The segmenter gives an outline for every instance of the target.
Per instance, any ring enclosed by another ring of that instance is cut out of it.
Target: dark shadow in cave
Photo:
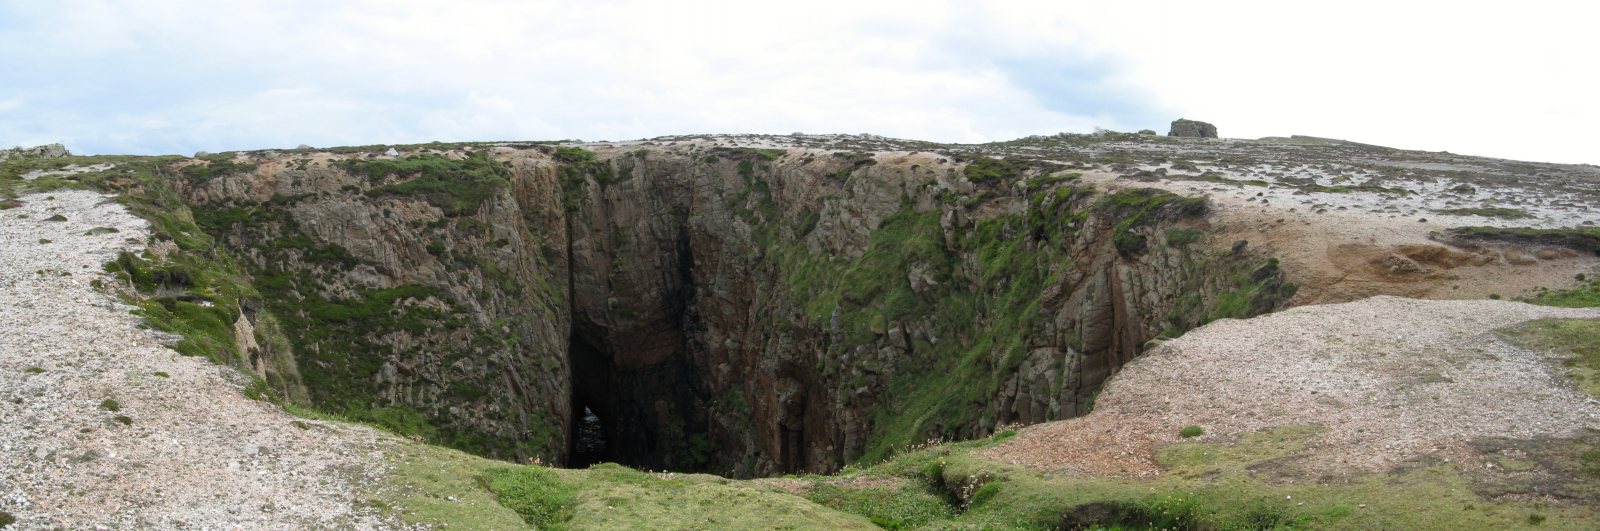
[[[594,464],[613,460],[601,420],[590,407],[575,408],[575,411],[581,409],[581,415],[576,420],[572,446],[568,466],[572,468],[585,468]]]
[[[597,463],[615,461],[617,456],[610,443],[616,438],[605,421],[611,419],[607,401],[610,384],[610,359],[600,350],[581,340],[575,333],[570,348],[573,372],[571,410],[568,459],[567,466],[571,468],[584,468]]]

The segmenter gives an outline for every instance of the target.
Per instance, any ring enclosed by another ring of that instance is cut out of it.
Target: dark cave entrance
[[[568,439],[569,448],[567,466],[573,468],[585,468],[596,463],[616,461],[617,455],[612,443],[615,439],[614,428],[607,422],[612,420],[610,405],[607,401],[611,384],[609,358],[601,351],[574,334],[569,348],[573,370],[570,428]]]
[[[659,279],[597,279],[575,274],[572,278],[573,307],[568,353],[571,370],[567,466],[574,469],[608,461],[634,468],[688,472],[705,472],[720,459],[710,426],[707,399],[700,388],[702,376],[692,360],[696,346],[690,340],[701,327],[694,306],[696,292],[688,234],[682,232],[674,242],[675,252],[660,256]]]

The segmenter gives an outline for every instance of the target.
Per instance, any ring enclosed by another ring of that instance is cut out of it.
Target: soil
[[[1574,386],[1557,354],[1528,350],[1501,339],[1496,329],[1539,318],[1600,318],[1600,309],[1561,309],[1504,301],[1428,301],[1382,296],[1349,303],[1305,306],[1247,320],[1222,320],[1187,333],[1130,363],[1108,383],[1089,416],[1025,428],[1005,444],[982,452],[988,458],[1045,470],[1092,475],[1151,477],[1162,474],[1154,453],[1162,445],[1183,441],[1218,441],[1281,426],[1308,425],[1322,428],[1305,460],[1296,466],[1322,476],[1382,471],[1428,456],[1462,456],[1471,442],[1491,437],[1526,440],[1544,437],[1578,437],[1588,428],[1600,428],[1600,403]],[[1180,437],[1180,429],[1200,425],[1205,434],[1192,440]]]

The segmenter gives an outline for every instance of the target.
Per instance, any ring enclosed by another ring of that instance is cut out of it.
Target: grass
[[[868,519],[825,507],[804,498],[749,481],[733,481],[709,475],[649,473],[609,464],[578,470],[553,469],[537,465],[515,465],[427,445],[407,443],[386,454],[391,468],[381,482],[370,486],[367,493],[378,507],[401,516],[408,525],[447,526],[453,529],[589,529],[788,528],[872,529]]]
[[[404,196],[419,197],[453,217],[475,212],[490,198],[497,194],[509,184],[509,170],[482,151],[469,152],[462,160],[454,160],[433,154],[421,153],[401,159],[345,160],[338,164],[352,174],[365,175],[371,183],[380,183],[392,178],[401,180],[365,191],[368,196]],[[558,161],[560,150],[577,148],[558,148]]]
[[[1102,199],[1095,207],[1119,220],[1113,232],[1113,243],[1120,252],[1131,254],[1143,251],[1146,245],[1146,237],[1135,230],[1161,221],[1173,220],[1181,217],[1203,214],[1207,204],[1207,198],[1190,198],[1155,189],[1142,188],[1121,190]]]
[[[1501,335],[1531,348],[1557,351],[1569,356],[1566,364],[1579,387],[1592,395],[1600,398],[1600,320],[1578,319],[1541,319],[1498,331]]]
[[[1199,240],[1205,233],[1203,230],[1195,228],[1171,228],[1165,232],[1167,246],[1183,248]]]
[[[517,512],[524,521],[541,529],[564,529],[573,516],[579,488],[576,484],[564,481],[552,470],[534,465],[509,469],[493,470],[488,476],[487,488],[494,493],[501,504]]]
[[[1196,425],[1191,425],[1183,428],[1179,431],[1179,435],[1184,438],[1191,438],[1200,436],[1205,433],[1204,429],[1200,426]]]
[[[1503,207],[1474,207],[1470,208],[1437,209],[1433,211],[1438,214],[1457,216],[1479,216],[1506,219],[1519,219],[1530,218],[1534,215],[1522,209]]]
[[[1327,480],[1283,481],[1282,474],[1313,476],[1312,471],[1294,469],[1295,461],[1313,451],[1322,429],[1314,426],[1286,426],[1217,442],[1173,444],[1156,450],[1157,463],[1168,473],[1150,480],[1049,474],[983,459],[973,453],[990,445],[980,441],[947,444],[901,455],[873,467],[846,470],[837,476],[815,478],[809,497],[831,507],[864,515],[886,528],[989,529],[1481,529],[1521,527],[1536,518],[1553,527],[1592,527],[1596,508],[1574,502],[1551,504],[1540,499],[1494,498],[1478,494],[1475,479],[1454,465],[1440,463],[1406,467],[1385,473],[1359,473]],[[899,488],[877,486],[886,481],[899,481]]]
[[[881,529],[914,529],[954,517],[957,513],[956,509],[936,494],[914,482],[892,487],[848,488],[823,480],[813,481],[806,492],[806,498],[821,505],[864,516]]]
[[[1585,285],[1565,290],[1545,291],[1526,301],[1535,304],[1571,308],[1594,307],[1600,307],[1600,280],[1591,280]]]
[[[1005,159],[998,159],[982,156],[977,156],[968,165],[963,168],[963,173],[970,182],[981,184],[999,182],[1005,182],[1017,179],[1021,174],[1024,167]]]

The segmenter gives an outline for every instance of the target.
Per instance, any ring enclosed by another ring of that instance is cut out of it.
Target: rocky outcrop
[[[1102,383],[1153,338],[1171,336],[1209,320],[1266,312],[1293,293],[1274,262],[1207,238],[1203,201],[1151,190],[1099,191],[1047,164],[1005,160],[1008,178],[975,182],[950,155],[731,148],[693,144],[669,147],[483,147],[431,151],[396,161],[355,154],[252,155],[182,163],[183,194],[202,227],[245,263],[267,300],[263,311],[282,321],[312,404],[495,455],[565,461],[578,415],[589,409],[600,419],[609,459],[652,469],[704,470],[739,476],[833,470],[855,459],[881,457],[926,438],[980,436],[999,425],[1067,418],[1088,412]]]
[[[1218,138],[1217,128],[1210,123],[1185,119],[1181,118],[1172,122],[1168,136],[1179,137],[1210,138]]]
[[[0,150],[0,162],[12,158],[60,158],[72,155],[62,144],[55,143],[26,148],[20,147],[8,149]]]

